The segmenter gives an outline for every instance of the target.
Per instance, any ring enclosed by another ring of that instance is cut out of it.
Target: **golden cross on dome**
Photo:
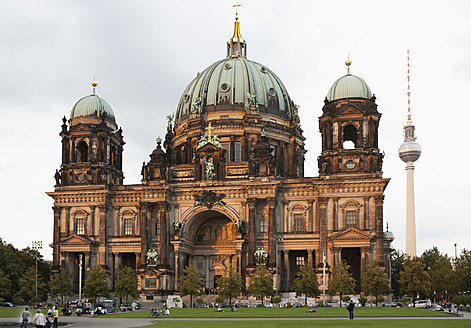
[[[210,122],[206,128],[207,132],[208,130],[208,136],[210,136],[211,135],[212,127]]]
[[[235,4],[235,5],[232,6],[235,7],[236,11],[236,20],[238,17],[238,7],[241,6],[238,2],[237,0]]]

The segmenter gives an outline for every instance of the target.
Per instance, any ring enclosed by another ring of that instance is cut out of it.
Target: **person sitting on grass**
[[[224,310],[220,307],[218,307],[217,312],[223,312]]]
[[[165,309],[163,313],[163,316],[169,316],[170,314],[169,309],[165,307]]]
[[[233,305],[231,308],[230,312],[237,312],[237,310],[235,306]]]

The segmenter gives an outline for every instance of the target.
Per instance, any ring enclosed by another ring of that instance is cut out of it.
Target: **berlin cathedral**
[[[227,56],[212,64],[196,76],[184,90],[174,114],[167,117],[168,124],[165,140],[157,139],[156,148],[150,151],[150,160],[141,166],[142,183],[123,185],[122,161],[124,140],[117,118],[108,103],[96,94],[94,80],[92,94],[79,99],[72,108],[69,118],[64,117],[60,134],[62,145],[62,163],[56,174],[55,191],[46,193],[54,200],[53,271],[66,270],[77,294],[91,267],[99,265],[108,273],[108,287],[112,292],[117,274],[125,265],[136,270],[141,295],[148,301],[177,292],[183,269],[190,265],[195,268],[206,290],[217,288],[216,280],[230,267],[235,268],[248,288],[257,265],[264,264],[274,281],[274,289],[278,295],[292,291],[293,281],[301,265],[308,264],[316,269],[321,287],[324,263],[326,267],[326,285],[335,265],[344,259],[357,282],[356,293],[361,292],[361,281],[366,265],[375,259],[390,277],[390,244],[395,236],[382,226],[384,192],[389,180],[382,177],[383,154],[378,147],[380,114],[373,94],[363,79],[349,73],[350,60],[346,62],[348,73],[332,83],[319,114],[319,128],[322,138],[322,149],[317,161],[320,176],[304,177],[304,140],[297,108],[279,77],[266,66],[248,59],[246,43],[242,37],[237,14],[233,34],[227,43]]]

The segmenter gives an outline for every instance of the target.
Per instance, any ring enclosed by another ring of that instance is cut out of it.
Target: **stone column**
[[[368,255],[368,247],[361,247],[361,281],[363,280],[365,269],[369,262]]]
[[[308,255],[308,266],[312,267],[313,265],[313,258],[312,254],[313,250],[312,249],[308,249],[307,251]]]
[[[327,210],[328,198],[322,197],[320,197],[318,201],[319,201],[320,211],[319,219],[320,219],[320,234],[319,249],[321,255],[325,250],[327,255]]]
[[[106,265],[106,242],[107,238],[106,219],[106,208],[107,208],[105,204],[97,206],[99,207],[99,231],[98,235],[99,245],[99,259],[98,264],[103,266]],[[96,211],[94,211],[94,212],[96,216]]]
[[[148,247],[147,232],[148,228],[147,223],[147,215],[148,211],[147,204],[143,202],[140,206],[140,232],[141,242],[140,261],[140,265],[137,267],[141,267],[145,265],[146,261],[146,254]]]
[[[246,200],[249,208],[249,225],[247,235],[248,244],[247,248],[248,256],[248,264],[251,266],[255,265],[254,264],[254,255],[256,244],[255,221],[255,215],[256,199],[251,198]]]
[[[338,197],[334,197],[336,198],[333,198],[334,203],[333,206],[333,223],[332,230],[334,231],[338,231],[339,229],[339,207],[338,202],[339,198]]]
[[[290,274],[289,255],[289,250],[284,250],[284,259],[285,277],[284,281],[285,283],[285,290],[288,291],[290,286],[289,287],[290,278]]]
[[[53,270],[58,270],[60,265],[60,250],[59,246],[60,238],[60,215],[62,208],[55,206],[53,207],[52,207],[54,215],[54,220],[53,241]]]
[[[275,248],[276,244],[275,235],[275,215],[276,201],[274,198],[270,198],[267,202],[268,202],[269,211],[268,216],[268,243],[269,263],[269,267],[275,267],[276,265],[276,257]]]
[[[383,226],[383,206],[384,196],[380,195],[375,197],[376,213],[376,258],[380,266],[384,266],[384,249]]]
[[[369,196],[365,196],[364,199],[364,218],[363,229],[366,230],[370,230],[369,223]]]
[[[168,247],[168,243],[167,224],[167,204],[164,202],[158,202],[158,208],[160,229],[159,244],[160,249],[159,250],[159,263],[163,265],[167,265]]]

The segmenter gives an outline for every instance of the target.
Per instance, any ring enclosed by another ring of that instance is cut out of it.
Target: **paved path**
[[[77,327],[98,328],[121,328],[136,327],[150,325],[156,322],[163,321],[247,321],[276,320],[309,320],[313,321],[320,320],[348,320],[348,317],[305,317],[295,318],[291,317],[273,318],[176,318],[172,317],[164,318],[121,318],[101,316],[92,318],[87,316],[74,317],[60,317],[59,322],[63,324],[67,323],[67,327],[73,328]],[[471,313],[465,312],[463,317],[386,317],[357,317],[356,320],[380,320],[423,319],[435,319],[456,320],[471,319]],[[9,317],[7,318],[0,318],[0,327],[8,327],[1,324],[2,323],[17,323],[20,321],[15,317]],[[30,323],[29,327],[33,327]]]

